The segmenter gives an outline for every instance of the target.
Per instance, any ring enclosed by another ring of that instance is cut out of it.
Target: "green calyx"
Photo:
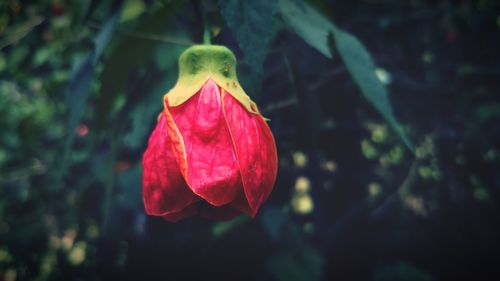
[[[179,59],[179,76],[176,85],[167,94],[168,102],[169,106],[177,106],[183,103],[199,91],[208,79],[212,79],[224,90],[240,102],[249,112],[258,113],[254,102],[246,94],[237,80],[236,69],[236,58],[231,50],[226,47],[218,45],[194,45],[183,52]]]
[[[180,76],[189,75],[195,75],[204,72],[208,72],[237,80],[235,71],[236,65],[236,59],[233,53],[227,47],[216,45],[196,45],[189,48],[182,53],[179,59],[179,64]]]

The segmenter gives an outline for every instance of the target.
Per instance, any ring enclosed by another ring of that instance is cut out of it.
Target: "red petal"
[[[236,100],[229,94],[223,93],[223,105],[226,119],[233,141],[239,163],[244,190],[247,199],[252,210],[252,216],[255,216],[260,206],[267,198],[272,190],[277,174],[277,154],[275,142],[271,131],[267,124],[261,115],[250,113]]]
[[[190,216],[194,215],[199,212],[198,211],[199,207],[198,203],[195,203],[178,212],[171,213],[163,215],[164,216],[161,217],[170,222],[177,222],[180,220]]]
[[[241,212],[246,214],[252,217],[255,217],[255,213],[254,213],[249,205],[248,201],[246,198],[244,191],[242,189],[242,191],[230,204],[230,206]]]
[[[173,153],[171,146],[171,141],[167,134],[167,126],[165,114],[161,114],[160,119],[149,140],[148,147],[143,156],[143,199],[146,211],[149,215],[160,215],[164,216],[173,213],[178,213],[194,202],[200,200],[188,187],[183,178]]]
[[[243,191],[243,189],[232,202],[228,204],[224,205],[218,207],[210,205],[205,205],[201,207],[200,211],[201,215],[207,218],[217,220],[228,220],[233,218],[243,213],[248,215],[254,218],[254,215],[250,207]],[[241,180],[240,183],[241,186]]]
[[[219,87],[210,78],[198,93],[180,106],[172,107],[166,106],[165,111],[170,116],[169,129],[174,137],[176,156],[185,179],[192,191],[213,205],[218,206],[231,202],[241,191],[241,186],[238,162],[233,147],[231,137],[224,118]]]

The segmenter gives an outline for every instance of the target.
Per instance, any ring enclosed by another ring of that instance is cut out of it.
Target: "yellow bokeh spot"
[[[386,126],[380,125],[371,125],[369,128],[371,132],[371,140],[376,143],[383,143],[387,140],[389,133],[388,135],[388,130]]]
[[[11,255],[10,254],[6,249],[1,249],[0,247],[0,263],[7,263],[11,261],[12,259]]]
[[[312,198],[309,194],[301,194],[299,195],[295,195],[292,199],[292,207],[295,213],[303,215],[310,214],[314,209],[314,204]]]
[[[381,82],[382,84],[387,85],[391,83],[392,82],[392,78],[391,74],[384,69],[382,68],[376,68],[375,73],[377,77]]]
[[[299,177],[298,177],[295,183],[295,191],[298,193],[307,193],[310,189],[311,185],[310,181],[307,177],[301,176]]]
[[[69,252],[68,257],[69,262],[74,265],[80,265],[85,260],[86,256],[86,242],[80,241],[75,244],[75,245],[71,251]]]
[[[293,157],[294,162],[297,167],[302,168],[306,166],[308,161],[308,159],[306,155],[302,152],[298,151],[298,152],[293,153],[292,157]]]
[[[375,182],[373,182],[368,185],[368,190],[370,197],[377,197],[382,192],[382,188],[380,184]]]
[[[52,249],[58,249],[61,245],[61,239],[55,235],[51,235],[49,238],[49,247]]]
[[[17,271],[14,269],[9,269],[5,272],[4,276],[4,280],[7,281],[15,281],[17,277]]]
[[[90,239],[94,239],[98,237],[100,232],[99,233],[99,229],[97,225],[93,220],[92,222],[90,222],[86,230],[86,236]]]
[[[415,196],[406,196],[408,197],[404,198],[405,205],[416,214],[419,215],[424,216],[428,213],[427,212],[425,208],[425,203],[423,198]]]
[[[77,231],[74,229],[69,229],[65,231],[64,235],[61,240],[61,244],[63,249],[68,250],[72,248],[74,241],[75,237],[76,239]]]
[[[364,139],[361,143],[361,149],[364,156],[368,159],[374,159],[378,156],[378,152],[374,145],[367,139]]]
[[[337,169],[337,165],[336,162],[332,161],[326,161],[322,163],[322,168],[327,171],[332,172],[333,172]]]

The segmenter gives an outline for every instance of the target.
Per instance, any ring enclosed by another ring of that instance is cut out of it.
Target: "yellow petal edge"
[[[176,84],[165,96],[164,100],[168,99],[168,105],[172,107],[179,106],[198,92],[208,79],[214,80],[218,86],[223,89],[237,100],[250,112],[256,114],[260,114],[255,104],[245,92],[239,83],[236,74],[236,56],[226,47],[218,45],[194,45],[184,51],[179,58],[179,76]]]

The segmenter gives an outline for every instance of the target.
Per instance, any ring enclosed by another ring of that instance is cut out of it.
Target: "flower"
[[[210,45],[196,45],[187,49],[179,58],[179,77],[175,87],[164,96],[164,111],[160,114],[156,127],[150,136],[148,147],[143,156],[143,199],[146,212],[150,215],[160,216],[169,221],[175,222],[189,216],[197,214],[214,219],[230,219],[242,213],[254,217],[272,190],[277,174],[277,155],[275,142],[271,130],[255,104],[245,93],[238,82],[235,71],[236,57],[227,47]]]

